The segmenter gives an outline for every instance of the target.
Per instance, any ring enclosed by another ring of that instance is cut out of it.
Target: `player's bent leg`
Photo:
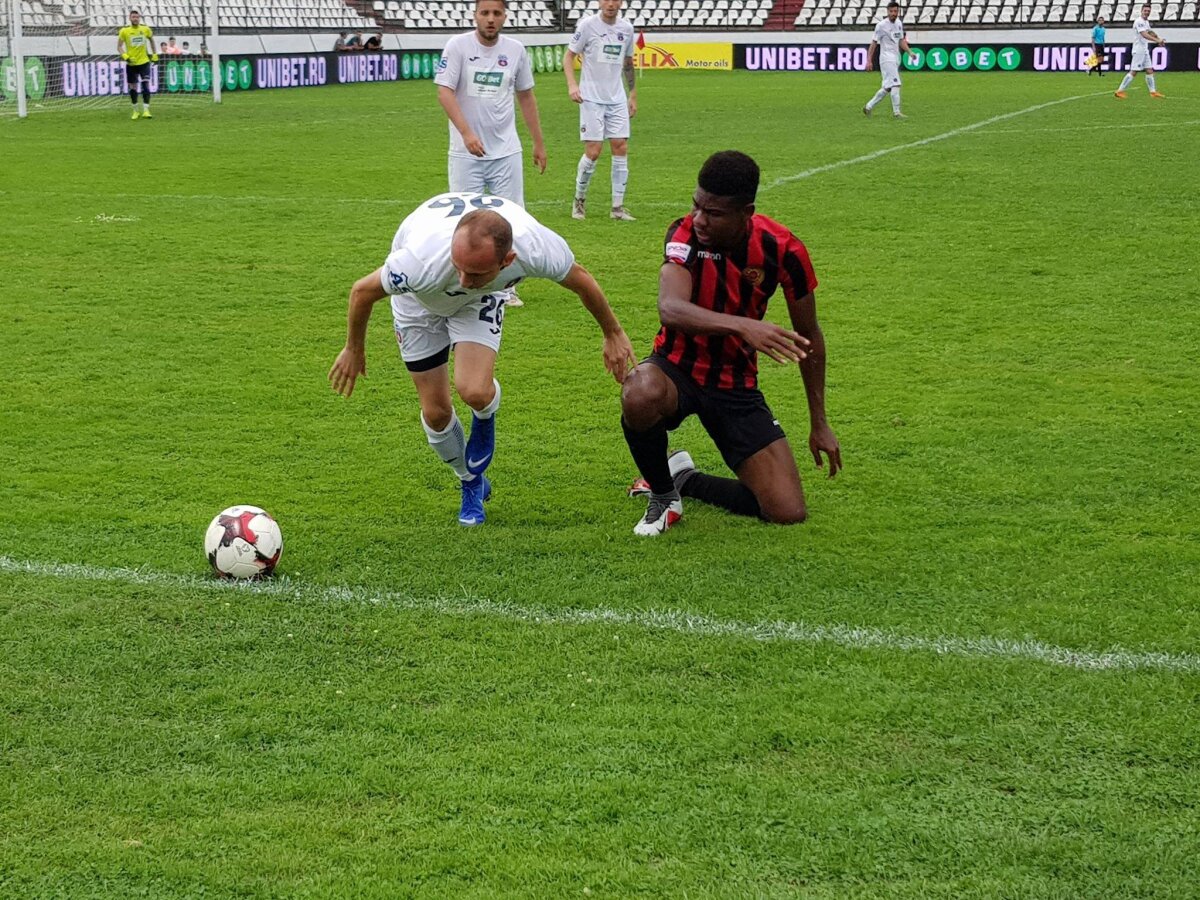
[[[471,342],[459,342],[455,348],[455,388],[461,398],[472,410],[471,434],[466,447],[466,463],[468,472],[474,475],[481,475],[491,463],[495,450],[495,416],[500,404],[501,392],[499,383],[494,378],[495,351],[490,347]]]
[[[666,373],[653,364],[643,362],[627,377],[622,390],[622,429],[635,464],[648,485],[650,496],[646,514],[635,526],[634,533],[640,536],[654,536],[663,532],[678,522],[682,515],[682,503],[673,481],[667,459],[667,437],[666,420],[677,415],[679,400],[678,389]]]
[[[738,466],[736,472],[739,481],[752,492],[760,507],[760,515],[764,520],[777,524],[795,524],[804,522],[807,517],[807,509],[800,476],[787,438],[780,438],[752,455]]]
[[[622,387],[622,418],[630,428],[636,431],[650,430],[677,411],[679,401],[678,390],[670,378],[658,367],[649,363],[641,363],[630,372]]]

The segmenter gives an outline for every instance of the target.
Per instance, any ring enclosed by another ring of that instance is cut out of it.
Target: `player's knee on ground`
[[[807,517],[806,505],[803,497],[758,496],[761,517],[772,524],[785,525],[799,524],[804,522]]]
[[[638,431],[647,430],[658,424],[664,416],[668,398],[666,377],[654,378],[652,374],[648,374],[643,366],[639,366],[627,378],[622,388],[622,413],[625,423],[631,428]]]

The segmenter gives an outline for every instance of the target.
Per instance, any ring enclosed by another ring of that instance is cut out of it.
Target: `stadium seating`
[[[1111,22],[1121,24],[1131,22],[1136,13],[1134,2],[1074,2],[1043,0],[914,0],[903,4],[902,16],[910,26],[935,27],[1006,25],[1058,26],[1091,23],[1100,14]],[[817,28],[832,29],[864,28],[886,16],[886,0],[808,0],[793,21],[797,29]],[[1156,9],[1155,23],[1195,22],[1197,18],[1197,2],[1175,3]]]

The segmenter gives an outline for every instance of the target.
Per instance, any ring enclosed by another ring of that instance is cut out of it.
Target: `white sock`
[[[881,88],[876,93],[868,103],[867,101],[866,108],[871,109],[886,96],[887,92]]]
[[[466,467],[465,458],[466,441],[462,424],[456,413],[452,413],[451,421],[443,431],[436,431],[427,424],[422,413],[421,421],[431,447],[438,456],[449,465],[462,481],[472,478]]]
[[[1133,79],[1133,73],[1127,73],[1124,77],[1117,91],[1125,91]]]
[[[501,389],[497,380],[493,378],[493,383],[495,391],[494,398],[481,410],[473,410],[474,416],[480,419],[487,419],[493,417],[498,410],[501,399]]]
[[[1146,81],[1148,88],[1149,92],[1156,92],[1156,86],[1155,77],[1152,73],[1146,76]]]
[[[612,205],[614,209],[623,206],[624,197],[626,190],[628,178],[628,157],[613,155],[612,160],[611,182],[612,190]]]
[[[577,167],[577,174],[575,194],[575,199],[585,199],[587,194],[590,181],[597,165],[596,161],[589,158],[585,154],[581,158]]]
[[[894,87],[891,92],[891,100],[893,112],[895,115],[900,113],[900,87]]]

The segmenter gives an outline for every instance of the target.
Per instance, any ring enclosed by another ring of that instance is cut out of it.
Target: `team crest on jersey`
[[[508,64],[508,59],[506,55],[500,54],[497,60],[497,65],[500,67],[506,67]]]
[[[763,269],[755,267],[748,267],[743,270],[742,277],[752,285],[756,287],[761,284],[765,276]]]
[[[407,273],[393,271],[388,273],[389,281],[394,293],[411,293],[411,288],[408,283]]]

